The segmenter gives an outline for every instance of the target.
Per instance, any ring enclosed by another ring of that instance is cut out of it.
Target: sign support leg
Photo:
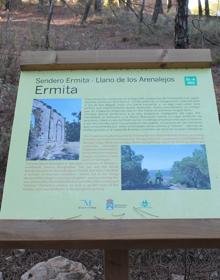
[[[109,249],[111,250],[105,250],[104,255],[104,266],[105,280],[114,280],[118,279],[123,280],[128,280],[128,250],[113,250]]]

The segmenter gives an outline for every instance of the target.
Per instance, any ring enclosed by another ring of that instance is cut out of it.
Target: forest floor
[[[80,24],[83,6],[56,7],[52,22],[50,36],[50,48],[58,50],[69,49],[77,50],[96,49],[120,49],[173,48],[174,16],[160,16],[156,25],[152,25],[150,21],[150,15],[145,15],[144,24],[138,23],[136,16],[131,12],[116,8],[107,9],[100,15],[91,14],[85,24]],[[25,5],[16,10],[12,10],[10,13],[0,10],[0,128],[0,190],[3,185],[11,130],[19,75],[19,55],[22,50],[44,50],[47,14],[48,9],[41,11],[35,6]],[[216,249],[209,250],[195,249],[179,250],[131,250],[130,255],[130,261],[131,279],[135,280],[150,279],[157,279],[214,280],[220,279],[220,250]],[[34,250],[26,249],[22,254],[18,254],[16,250],[0,250],[0,269],[3,273],[3,279],[12,280],[20,279],[21,274],[28,270],[35,264],[57,255],[61,255],[75,261],[81,261],[93,274],[95,280],[103,279],[103,258],[102,251],[98,250]],[[212,70],[218,107],[220,114],[220,18],[199,19],[200,32],[192,25],[198,23],[198,17],[190,17],[190,39],[192,48],[211,48],[213,59]],[[185,276],[185,278],[174,278],[176,275]]]

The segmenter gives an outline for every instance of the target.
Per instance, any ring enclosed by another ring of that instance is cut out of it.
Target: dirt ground
[[[96,49],[118,49],[161,48],[173,48],[173,27],[174,17],[161,16],[156,26],[150,25],[150,15],[145,15],[145,23],[140,25],[132,12],[118,10],[117,8],[107,9],[100,15],[90,14],[87,23],[81,25],[80,23],[83,6],[77,5],[70,8],[66,7],[56,7],[52,23],[50,37],[50,48],[58,50],[69,49],[75,50]],[[42,11],[35,5],[31,6],[24,5],[17,10],[12,10],[9,14],[1,9],[0,14],[0,136],[0,153],[1,157],[0,186],[3,186],[7,156],[19,75],[19,55],[22,50],[45,50],[45,30],[48,8]],[[155,279],[167,280],[172,279],[173,275],[185,275],[185,280],[215,280],[220,279],[220,251],[216,249],[205,250],[201,249],[189,250],[130,250],[130,269],[131,275],[130,279],[135,280]],[[103,280],[103,255],[101,250],[33,250],[27,249],[21,252],[14,250],[0,250],[0,270],[3,274],[4,280],[16,280],[33,265],[39,262],[55,256],[61,255],[75,261],[79,261],[84,264],[95,280]],[[220,116],[220,47],[212,44],[205,40],[205,36],[216,42],[215,33],[220,31],[219,21],[201,22],[205,35],[204,37],[190,26],[191,48],[211,48],[214,61],[212,68],[216,97]],[[209,31],[206,26],[211,26]]]

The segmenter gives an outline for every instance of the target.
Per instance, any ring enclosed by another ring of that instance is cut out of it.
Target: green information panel
[[[2,219],[135,219],[220,218],[220,160],[219,156],[220,138],[220,131],[211,73],[211,69],[178,69],[160,70],[105,70],[22,72],[20,82],[11,141],[7,172],[0,215]]]

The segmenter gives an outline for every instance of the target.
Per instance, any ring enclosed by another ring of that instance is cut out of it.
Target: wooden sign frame
[[[47,248],[101,248],[105,249],[105,271],[106,279],[128,279],[128,250],[131,248],[150,248],[205,247],[219,247],[220,241],[220,219],[149,219],[144,220],[0,220],[0,248],[14,247],[21,248],[28,247],[34,248],[38,247]],[[27,71],[92,69],[139,69],[174,68],[210,68],[212,62],[209,50],[199,49],[200,50],[192,49],[188,50],[118,50],[78,51],[48,51],[26,52],[22,53],[21,58],[21,71]]]

